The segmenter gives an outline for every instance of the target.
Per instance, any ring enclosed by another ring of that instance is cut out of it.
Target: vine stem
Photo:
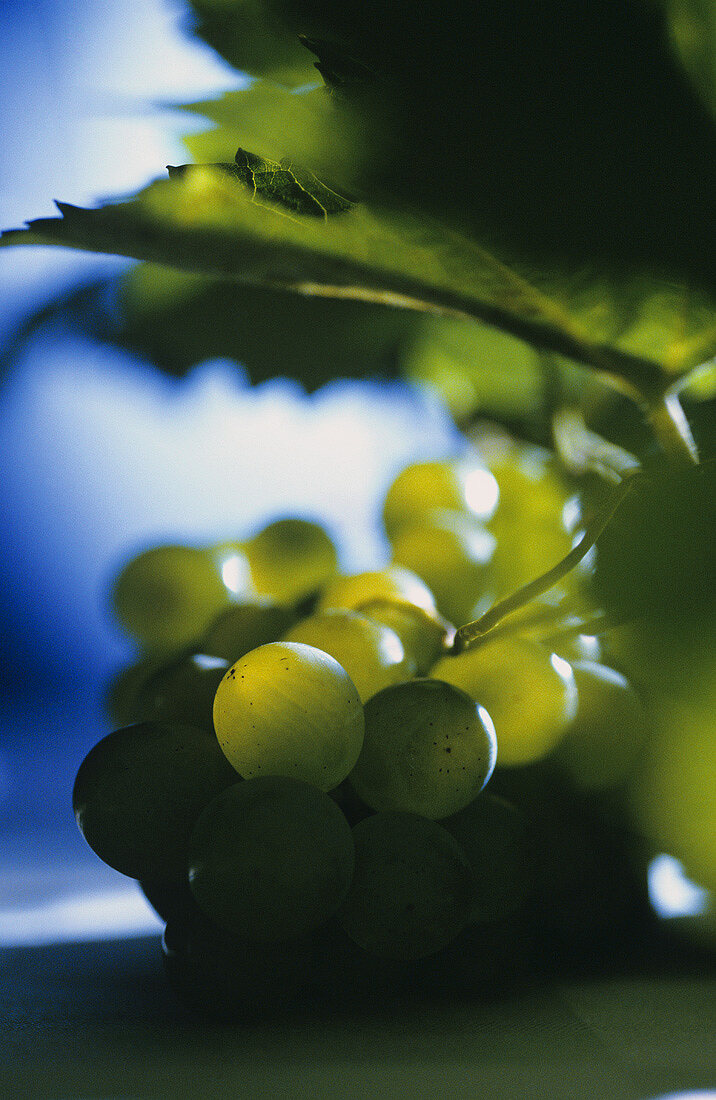
[[[582,538],[565,557],[552,568],[496,604],[478,619],[457,629],[452,648],[453,654],[457,654],[483,638],[507,616],[518,610],[546,591],[568,574],[586,555],[596,542],[626,497],[632,490],[636,481],[644,477],[639,469],[626,476],[616,488],[609,502],[585,528]]]
[[[669,392],[660,399],[647,405],[647,418],[662,449],[672,461],[681,465],[698,463],[698,450],[678,395],[674,392]]]

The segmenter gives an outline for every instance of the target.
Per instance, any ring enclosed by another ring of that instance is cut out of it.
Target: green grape
[[[480,922],[499,920],[514,912],[524,903],[532,888],[533,866],[525,815],[506,799],[484,792],[458,813],[445,819],[441,823],[457,841],[471,865],[474,883],[471,919]]]
[[[278,640],[294,623],[295,615],[293,611],[270,600],[257,598],[250,602],[241,602],[224,610],[211,624],[198,643],[202,652],[224,658],[233,663],[251,650],[261,645]]]
[[[647,739],[647,719],[639,697],[622,674],[606,666],[590,661],[576,661],[572,666],[578,693],[577,713],[566,734],[557,747],[555,759],[567,772],[578,787],[599,789],[617,786],[625,780],[636,764]]]
[[[219,543],[207,548],[207,552],[213,559],[225,585],[235,599],[250,599],[255,595],[251,578],[249,563],[244,550],[244,543],[232,540]]]
[[[214,724],[219,745],[236,771],[246,779],[258,776],[289,775],[313,784],[325,791],[337,786],[351,771],[361,750],[364,731],[363,710],[358,693],[348,674],[334,658],[312,646],[293,642],[277,642],[258,647],[243,657],[229,669],[218,687],[214,704]]]
[[[629,794],[634,816],[645,834],[659,850],[675,857],[683,864],[687,875],[697,884],[711,891],[716,891],[716,737],[715,732],[716,698],[716,676],[713,668],[702,669],[703,679],[697,683],[689,682],[682,693],[670,692],[659,697],[658,706],[650,714],[654,726],[653,735]]]
[[[459,624],[469,621],[488,608],[493,600],[490,564],[497,544],[494,536],[470,518],[455,512],[437,510],[426,514],[414,522],[406,521],[395,536],[392,545],[394,563],[407,567],[423,579],[433,594],[439,611],[450,621]]]
[[[325,530],[317,524],[298,518],[283,518],[268,525],[244,543],[243,550],[248,560],[253,587],[257,593],[283,604],[293,604],[317,590],[338,572],[338,561],[336,548]]]
[[[147,649],[180,650],[192,644],[206,628],[208,624],[229,601],[229,593],[210,553],[187,546],[168,545],[151,548],[131,560],[116,578],[113,594],[114,609],[121,625]]]
[[[391,628],[400,638],[407,657],[414,665],[417,675],[424,676],[444,651],[449,639],[454,630],[436,614],[432,614],[414,604],[395,598],[377,598],[358,605],[356,610],[374,620]]]
[[[352,610],[370,601],[378,599],[395,599],[412,603],[433,615],[437,614],[434,597],[424,581],[410,570],[398,565],[390,565],[381,570],[364,572],[336,578],[325,586],[318,603],[318,610],[325,610],[331,608],[346,608]]]
[[[494,723],[499,749],[500,766],[526,764],[538,760],[552,750],[566,732],[576,713],[577,691],[570,665],[531,639],[511,636],[487,641],[459,654],[443,657],[432,669],[431,675],[462,689],[487,710]]]
[[[497,515],[488,528],[497,540],[491,566],[494,589],[498,598],[503,598],[518,588],[540,576],[559,562],[571,551],[574,541],[573,536],[567,532],[559,519],[549,515],[532,517],[527,514],[504,517]],[[571,595],[579,591],[579,581],[584,577],[588,565],[574,568],[549,591],[556,596]]]
[[[285,634],[284,641],[304,643],[326,652],[342,665],[355,685],[363,703],[382,688],[405,681],[414,674],[414,666],[406,658],[401,640],[393,630],[353,611],[338,608],[318,612],[301,621]]]
[[[368,817],[354,827],[355,869],[351,885],[340,911],[340,920],[347,934],[367,952],[387,959],[408,960],[424,957],[440,950],[458,935],[468,922],[472,895],[472,873],[467,859],[452,836],[433,821],[407,813],[385,812]]]
[[[383,506],[383,521],[386,532],[391,541],[405,523],[414,523],[425,513],[437,508],[462,511],[480,519],[486,519],[494,512],[498,497],[498,488],[494,476],[474,458],[425,461],[409,465],[400,472],[388,489]]]
[[[164,922],[177,920],[183,923],[189,920],[199,911],[189,886],[185,867],[183,879],[179,880],[144,879],[138,883],[142,893],[157,914]]]
[[[199,906],[217,925],[246,939],[268,942],[293,937],[321,925],[337,910],[349,888],[354,865],[354,844],[349,824],[334,801],[309,783],[283,776],[265,776],[236,784],[222,793],[205,808],[193,829],[189,847],[189,884]]]
[[[602,655],[602,646],[598,636],[579,634],[568,638],[553,639],[550,643],[550,648],[560,657],[574,666],[575,662],[590,662],[599,663]]]
[[[235,1021],[250,1023],[258,1019],[275,1022],[277,1012],[286,1011],[303,1004],[312,987],[313,940],[310,936],[299,936],[276,943],[263,944],[242,939],[218,927],[205,917],[194,903],[194,911],[186,914],[173,914],[169,917],[162,941],[163,962],[168,980],[181,1002],[192,1012],[224,1022]]]
[[[236,775],[217,746],[215,739],[204,730],[175,723],[142,722],[116,731],[106,736],[90,751],[79,768],[73,791],[73,806],[78,825],[88,844],[104,862],[126,875],[142,880],[178,881],[186,872],[186,845],[196,818],[215,795],[236,781]]]
[[[171,664],[164,666],[147,679],[137,693],[137,706],[140,718],[169,722],[179,722],[213,731],[213,704],[217,689],[230,665],[225,659],[200,653],[182,657]]]
[[[495,437],[480,442],[478,449],[487,467],[495,478],[499,489],[499,501],[492,520],[499,525],[513,521],[524,526],[535,520],[544,519],[563,521],[574,513],[574,495],[562,477],[553,454],[545,449],[506,437]]]
[[[147,657],[132,665],[124,667],[111,679],[105,694],[105,709],[114,726],[118,728],[139,721],[142,717],[142,705],[139,701],[142,689],[146,683],[166,662],[166,655]]]
[[[351,782],[360,797],[375,810],[398,810],[438,819],[455,813],[472,801],[485,785],[493,770],[497,750],[494,731],[489,714],[462,691],[438,680],[421,679],[382,690],[365,705],[365,739],[359,759],[351,775]]]

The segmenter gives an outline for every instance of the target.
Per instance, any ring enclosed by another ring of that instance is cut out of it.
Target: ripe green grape
[[[530,521],[547,518],[561,520],[573,510],[573,494],[557,467],[554,455],[542,448],[504,437],[482,440],[479,450],[486,465],[495,478],[499,489],[499,500],[493,519],[498,522],[514,520],[526,527]]]
[[[206,630],[198,644],[202,652],[224,658],[232,663],[253,649],[261,645],[278,640],[294,623],[295,615],[292,610],[267,599],[257,599],[250,602],[241,602],[222,611]]]
[[[338,560],[336,548],[326,531],[321,526],[300,518],[283,518],[269,524],[243,544],[243,551],[248,561],[254,590],[260,595],[271,598],[278,603],[291,605],[316,591],[338,572]]]
[[[661,696],[658,707],[650,715],[654,724],[653,735],[629,794],[633,811],[643,831],[658,849],[675,857],[683,864],[687,874],[695,883],[711,891],[716,892],[716,737],[714,729],[716,710],[716,676],[712,668],[702,667],[703,678],[697,683],[690,682],[680,696],[675,689]]]
[[[236,781],[236,775],[219,749],[214,738],[204,730],[176,723],[144,722],[115,731],[103,738],[88,754],[79,768],[73,791],[73,806],[78,825],[88,844],[104,862],[126,875],[143,880],[179,880],[186,872],[186,845],[196,818],[215,795]]]
[[[213,705],[216,691],[229,666],[225,659],[201,653],[196,653],[181,658],[161,668],[146,680],[137,693],[138,716],[142,719],[171,722],[179,722],[213,731]]]
[[[413,663],[417,676],[425,676],[444,650],[451,632],[451,626],[437,615],[406,601],[395,598],[377,598],[358,605],[356,610],[374,620],[391,628],[400,637],[407,658]]]
[[[568,773],[576,786],[597,789],[616,786],[623,782],[632,770],[647,739],[647,719],[639,697],[622,674],[609,667],[590,661],[572,662],[578,693],[577,713],[566,734],[557,747],[556,760]]]
[[[148,549],[130,561],[117,576],[113,592],[114,610],[122,626],[146,648],[176,651],[191,645],[206,628],[208,624],[229,601],[230,596],[210,552],[186,546],[168,545]]]
[[[258,647],[243,657],[230,668],[219,685],[214,704],[214,725],[220,747],[236,771],[246,779],[258,776],[290,776],[311,783],[325,791],[337,786],[349,773],[357,760],[363,741],[364,726],[363,711],[358,693],[348,674],[334,658],[312,646],[293,642],[277,642]]]
[[[265,776],[234,785],[215,798],[201,814],[192,832],[189,848],[189,882],[196,901],[209,918],[220,926],[246,939],[267,942],[294,937],[323,923],[338,909],[348,890],[354,866],[354,844],[349,824],[334,801],[309,783],[283,776]]]
[[[405,523],[414,523],[425,513],[437,508],[462,511],[480,519],[486,519],[494,512],[498,497],[498,488],[494,476],[474,458],[425,461],[409,465],[399,473],[388,489],[383,506],[383,524],[391,541]]]
[[[482,644],[457,655],[443,657],[432,669],[431,675],[462,689],[487,710],[494,723],[499,749],[500,766],[532,763],[550,752],[565,734],[576,713],[577,691],[571,666],[538,643],[521,637],[502,637]]]
[[[461,624],[474,618],[492,602],[493,584],[490,567],[496,544],[494,536],[470,518],[458,513],[442,510],[427,513],[415,522],[405,522],[395,536],[392,545],[394,562],[410,569],[423,579],[433,594],[439,611],[451,622]]]
[[[395,599],[412,603],[431,614],[436,615],[437,611],[433,594],[417,574],[401,566],[390,565],[381,570],[364,572],[348,576],[340,576],[326,585],[319,600],[318,609],[345,608],[353,610],[370,601],[380,599]]]
[[[385,812],[367,818],[354,827],[355,869],[351,885],[340,911],[340,920],[347,934],[367,952],[388,959],[405,960],[418,959],[438,951],[452,941],[468,923],[472,893],[472,873],[467,859],[450,833],[432,821],[407,813]]]
[[[284,641],[304,643],[326,652],[342,665],[355,685],[363,703],[382,688],[405,681],[413,675],[414,667],[406,657],[401,640],[393,630],[358,613],[345,609],[328,609],[308,617],[290,629],[284,637]]]
[[[482,922],[502,919],[517,910],[524,902],[531,890],[533,871],[526,818],[524,814],[504,798],[483,791],[476,799],[458,813],[443,820],[441,824],[458,842],[472,868],[474,881],[471,920]]]
[[[468,804],[482,790],[493,770],[497,750],[494,731],[489,715],[462,691],[438,680],[421,679],[382,690],[365,705],[365,739],[359,759],[351,775],[351,783],[363,801],[376,810],[398,810],[438,819],[455,813]]]

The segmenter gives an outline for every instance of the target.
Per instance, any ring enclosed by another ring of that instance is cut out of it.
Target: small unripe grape
[[[520,907],[531,890],[533,874],[526,819],[523,813],[505,799],[484,791],[460,812],[440,822],[458,842],[473,871],[473,896],[471,919],[480,922],[502,919]]]
[[[386,532],[391,540],[406,522],[413,523],[425,513],[437,508],[453,509],[465,512],[480,519],[488,518],[494,511],[497,504],[498,488],[494,476],[474,458],[426,461],[409,465],[400,472],[389,488],[383,504],[383,521]]]
[[[330,608],[345,608],[354,610],[367,602],[378,599],[396,599],[412,603],[431,614],[437,614],[434,597],[425,583],[413,571],[397,565],[390,565],[379,571],[368,571],[353,575],[339,577],[325,586],[318,604],[318,610],[324,610]]]
[[[499,749],[499,765],[519,765],[533,762],[550,752],[565,734],[576,713],[577,691],[571,667],[540,644],[521,637],[503,637],[474,647],[457,655],[444,656],[432,669],[431,675],[459,687],[487,710],[494,723]]]
[[[286,633],[284,641],[305,643],[326,652],[341,664],[357,688],[361,701],[365,703],[370,697],[383,688],[407,680],[413,675],[414,667],[406,658],[402,643],[396,633],[388,627],[378,623],[363,615],[346,609],[329,609],[315,614],[303,620]]]
[[[363,820],[353,830],[355,845],[355,870],[350,888],[340,911],[340,920],[347,934],[365,951],[383,958],[401,960],[418,959],[438,951],[452,941],[468,923],[471,902],[472,874],[468,861],[453,837],[436,823],[411,814],[390,812],[377,814]]]
[[[422,679],[384,689],[365,705],[365,739],[359,759],[351,775],[351,782],[362,800],[376,810],[398,810],[438,819],[457,812],[474,799],[486,783],[493,770],[496,754],[495,734],[489,715],[462,691],[438,680]]]
[[[338,572],[338,560],[336,548],[326,531],[318,524],[299,518],[283,518],[269,524],[243,544],[243,550],[249,564],[252,584],[258,594],[272,599],[281,604],[293,604],[317,590]]]
[[[144,722],[115,731],[103,738],[88,754],[79,768],[73,791],[73,806],[78,825],[86,841],[102,860],[125,875],[143,880],[179,880],[186,872],[187,841],[195,821],[206,805],[221,791],[236,781],[236,775],[219,749],[214,738],[204,730],[180,724]]]
[[[201,652],[224,658],[233,663],[254,648],[278,640],[294,623],[295,615],[292,610],[266,599],[239,603],[224,610],[210,625],[199,642]]]
[[[148,678],[138,692],[137,703],[140,718],[158,721],[179,722],[213,731],[213,704],[217,688],[230,665],[225,659],[198,653],[189,655],[161,668]]]
[[[391,628],[401,640],[407,657],[413,662],[418,676],[426,676],[429,670],[442,654],[448,641],[454,634],[454,628],[439,616],[404,600],[393,598],[376,598],[359,605],[356,610],[374,620]]]
[[[189,849],[189,883],[199,906],[217,925],[246,939],[268,942],[297,936],[325,922],[337,910],[349,888],[354,865],[354,846],[349,824],[334,801],[310,784],[283,776],[267,776],[236,784],[222,793],[206,807],[193,829]]]
[[[459,514],[443,510],[429,513],[416,522],[405,522],[396,535],[392,545],[394,562],[410,569],[423,579],[433,594],[440,613],[453,623],[461,624],[475,618],[479,608],[486,610],[491,601],[493,583],[489,566],[497,545],[494,536],[469,518]]]
[[[155,547],[145,551],[130,561],[116,579],[113,594],[114,610],[122,626],[146,648],[176,651],[191,645],[206,628],[208,624],[229,601],[229,594],[210,552],[186,546],[170,545]]]
[[[624,781],[635,764],[647,737],[647,719],[639,697],[622,674],[606,666],[590,661],[572,663],[578,694],[577,713],[566,734],[557,747],[556,759],[568,772],[574,782],[581,787],[600,789],[617,785]]]
[[[214,724],[219,745],[236,771],[246,779],[258,776],[290,776],[311,783],[325,791],[337,787],[353,768],[362,747],[364,729],[363,708],[356,688],[345,670],[334,658],[312,646],[293,642],[277,642],[260,646],[244,656],[229,669],[218,687],[214,704]]]

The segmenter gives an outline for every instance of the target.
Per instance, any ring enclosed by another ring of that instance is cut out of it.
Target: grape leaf
[[[409,0],[345,0],[341,4],[320,0],[196,0],[201,19],[221,19],[223,31],[211,41],[228,59],[255,75],[274,76],[258,46],[254,64],[251,41],[270,25],[269,51],[306,48],[342,110],[349,104],[355,126],[370,137],[356,149],[356,190],[387,206],[422,210],[502,253],[526,255],[538,270],[561,262],[575,272],[591,267],[647,270],[686,284],[716,286],[716,128],[694,96],[671,49],[662,8],[642,0],[599,0],[587,5],[570,0],[480,0],[423,0],[418,20]],[[284,150],[320,173],[329,167],[306,156],[304,147]],[[237,39],[247,44],[239,62],[234,49]],[[707,0],[677,0],[694,6]],[[311,80],[307,66],[300,80]]]
[[[193,167],[170,180],[154,182],[134,199],[89,210],[60,204],[61,218],[44,218],[2,236],[3,245],[46,243],[131,256],[215,276],[229,276],[247,284],[476,318],[547,350],[551,350],[622,379],[644,393],[662,391],[664,367],[683,371],[713,354],[716,332],[705,327],[706,316],[713,322],[713,310],[706,296],[681,297],[668,325],[664,309],[675,302],[659,284],[643,278],[629,288],[640,309],[624,311],[620,304],[627,297],[611,284],[594,279],[577,287],[555,273],[530,282],[516,266],[510,267],[467,239],[426,218],[373,208],[363,203],[326,218],[303,216],[266,198],[257,203],[253,190],[222,169]],[[658,340],[653,325],[643,325],[647,302],[659,300]]]
[[[288,159],[273,161],[239,147],[234,161],[213,166],[236,178],[250,189],[253,200],[260,203],[263,198],[301,215],[318,216],[324,218],[350,209],[353,203],[325,184],[312,172],[302,169]],[[170,177],[179,176],[194,169],[191,165],[169,167]]]

